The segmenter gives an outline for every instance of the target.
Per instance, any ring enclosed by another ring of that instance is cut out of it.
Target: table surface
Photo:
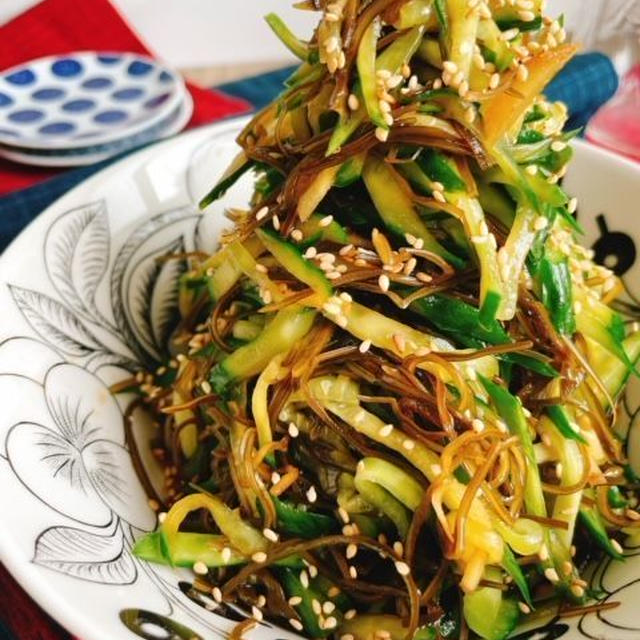
[[[264,61],[230,65],[218,65],[202,67],[191,67],[179,69],[180,73],[188,80],[205,87],[210,87],[237,80],[254,76],[281,68],[288,65],[280,61]]]

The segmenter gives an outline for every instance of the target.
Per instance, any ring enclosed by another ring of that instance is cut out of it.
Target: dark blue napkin
[[[584,126],[593,113],[614,94],[618,86],[618,78],[612,63],[604,54],[590,53],[576,56],[548,87],[545,93],[552,100],[561,100],[568,105],[571,114],[570,129]],[[39,184],[0,198],[0,252],[35,217],[49,205],[73,187],[97,171],[119,158],[115,157],[93,165],[71,170]],[[245,99],[258,109],[270,102],[280,92],[283,82],[295,68],[291,67],[222,85],[217,88],[230,95]]]

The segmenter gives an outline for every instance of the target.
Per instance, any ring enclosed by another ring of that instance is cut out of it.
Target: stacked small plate
[[[184,83],[178,74],[149,58],[137,54],[83,52],[75,54],[43,58],[12,68],[0,74],[0,155],[22,163],[47,166],[68,166],[90,164],[146,143],[175,134],[185,127],[193,112],[193,103]]]

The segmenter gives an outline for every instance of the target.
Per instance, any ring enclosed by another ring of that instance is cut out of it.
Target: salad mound
[[[248,208],[226,210],[232,224],[215,253],[173,257],[187,262],[178,293],[180,317],[167,349],[167,360],[120,387],[134,386],[158,425],[152,449],[165,470],[165,493],[152,498],[161,512],[159,529],[136,542],[135,554],[149,561],[194,569],[193,589],[212,595],[214,611],[234,607],[246,616],[232,638],[266,618],[312,637],[348,640],[429,640],[477,637],[504,640],[520,622],[595,608],[582,573],[596,549],[620,560],[622,534],[638,526],[636,479],[614,427],[617,402],[640,357],[640,332],[616,311],[623,284],[582,245],[575,201],[560,185],[572,153],[565,106],[545,100],[542,89],[575,52],[560,21],[545,17],[541,0],[303,0],[298,8],[319,13],[319,23],[310,41],[299,40],[276,15],[266,16],[270,27],[301,62],[277,99],[253,117],[238,137],[240,154],[202,202],[203,209],[251,175],[255,188]]]

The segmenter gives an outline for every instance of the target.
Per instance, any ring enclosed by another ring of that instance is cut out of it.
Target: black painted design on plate
[[[630,236],[625,233],[617,231],[610,231],[604,214],[600,214],[596,218],[601,235],[599,239],[594,243],[592,247],[595,252],[595,261],[610,269],[618,276],[622,276],[629,271],[635,262],[637,253],[634,241]]]

